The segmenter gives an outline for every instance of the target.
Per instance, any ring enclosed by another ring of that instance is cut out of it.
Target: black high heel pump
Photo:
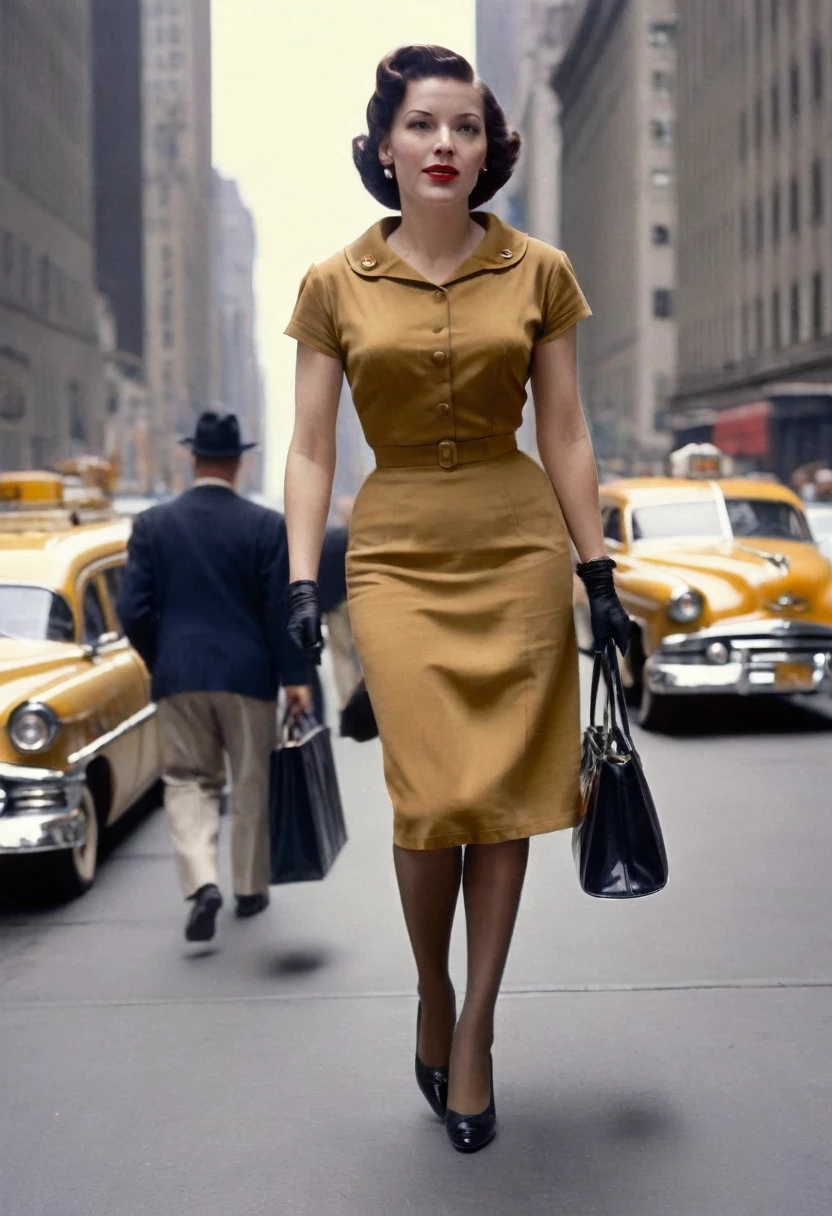
[[[462,1115],[450,1110],[446,1111],[445,1123],[448,1137],[454,1149],[463,1153],[474,1153],[484,1148],[495,1138],[497,1130],[493,1076],[493,1061],[490,1056],[491,1088],[489,1106],[482,1112],[475,1115]]]
[[[447,1106],[448,1088],[448,1066],[438,1067],[429,1067],[420,1060],[418,1052],[418,1047],[421,1018],[421,1001],[418,1006],[417,1017],[417,1043],[415,1059],[415,1073],[418,1086],[437,1118],[444,1120]]]

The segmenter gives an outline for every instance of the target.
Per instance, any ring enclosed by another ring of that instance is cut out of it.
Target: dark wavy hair
[[[508,122],[505,114],[490,88],[476,76],[470,63],[460,55],[443,47],[431,45],[410,45],[399,48],[382,59],[376,71],[376,88],[367,108],[367,125],[369,134],[356,137],[352,144],[354,162],[367,191],[386,208],[401,211],[401,200],[397,180],[385,178],[379,156],[380,143],[391,132],[396,112],[403,101],[409,81],[444,77],[475,85],[483,100],[488,151],[486,172],[482,173],[469,198],[469,209],[475,210],[494,196],[511,177],[520,152],[521,136]]]

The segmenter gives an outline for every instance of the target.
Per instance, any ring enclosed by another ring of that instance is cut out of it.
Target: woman
[[[571,534],[590,595],[597,646],[626,642],[629,622],[615,595],[599,517],[597,475],[576,386],[575,322],[590,313],[565,255],[486,214],[472,211],[508,181],[521,144],[490,91],[462,57],[441,47],[403,47],[382,61],[367,113],[369,134],[353,141],[354,160],[365,186],[381,204],[402,214],[382,219],[351,246],[306,273],[287,333],[297,339],[296,421],[286,469],[285,504],[290,553],[289,629],[308,654],[320,647],[320,613],[315,582],[335,464],[335,423],[343,368],[377,466],[361,487],[353,509],[347,565],[350,619],[383,747],[385,775],[394,810],[394,859],[404,913],[418,972],[416,1080],[459,1151],[474,1152],[492,1140],[496,1130],[491,1059],[495,1007],[524,880],[530,835],[570,827],[579,820],[579,687],[572,609]],[[468,968],[465,1001],[458,1020],[448,969],[449,940],[461,883],[467,922]],[[517,450],[515,437],[531,373],[542,468]]]

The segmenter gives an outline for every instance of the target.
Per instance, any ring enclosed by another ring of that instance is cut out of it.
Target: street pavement
[[[579,892],[566,833],[537,839],[499,1011],[494,1074],[501,1135],[490,1149],[469,1159],[454,1153],[414,1084],[415,980],[397,899],[390,857],[390,819],[377,744],[335,743],[351,840],[326,882],[274,890],[268,913],[243,923],[232,916],[227,864],[218,938],[206,949],[187,945],[163,814],[150,814],[113,850],[88,896],[58,910],[8,907],[0,913],[0,1207],[1,1216],[502,1216],[829,1216],[832,1211],[832,921],[830,914],[832,711],[772,703],[698,714],[693,728],[676,738],[636,734],[664,827],[672,871],[666,892],[632,904],[594,901]],[[454,977],[464,987],[462,932],[454,945]]]

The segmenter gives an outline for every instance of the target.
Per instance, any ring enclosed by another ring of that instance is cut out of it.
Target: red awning
[[[721,413],[714,424],[713,433],[713,443],[724,452],[732,456],[762,457],[767,455],[769,450],[769,435],[768,422],[772,412],[772,404],[766,400],[730,408]]]

